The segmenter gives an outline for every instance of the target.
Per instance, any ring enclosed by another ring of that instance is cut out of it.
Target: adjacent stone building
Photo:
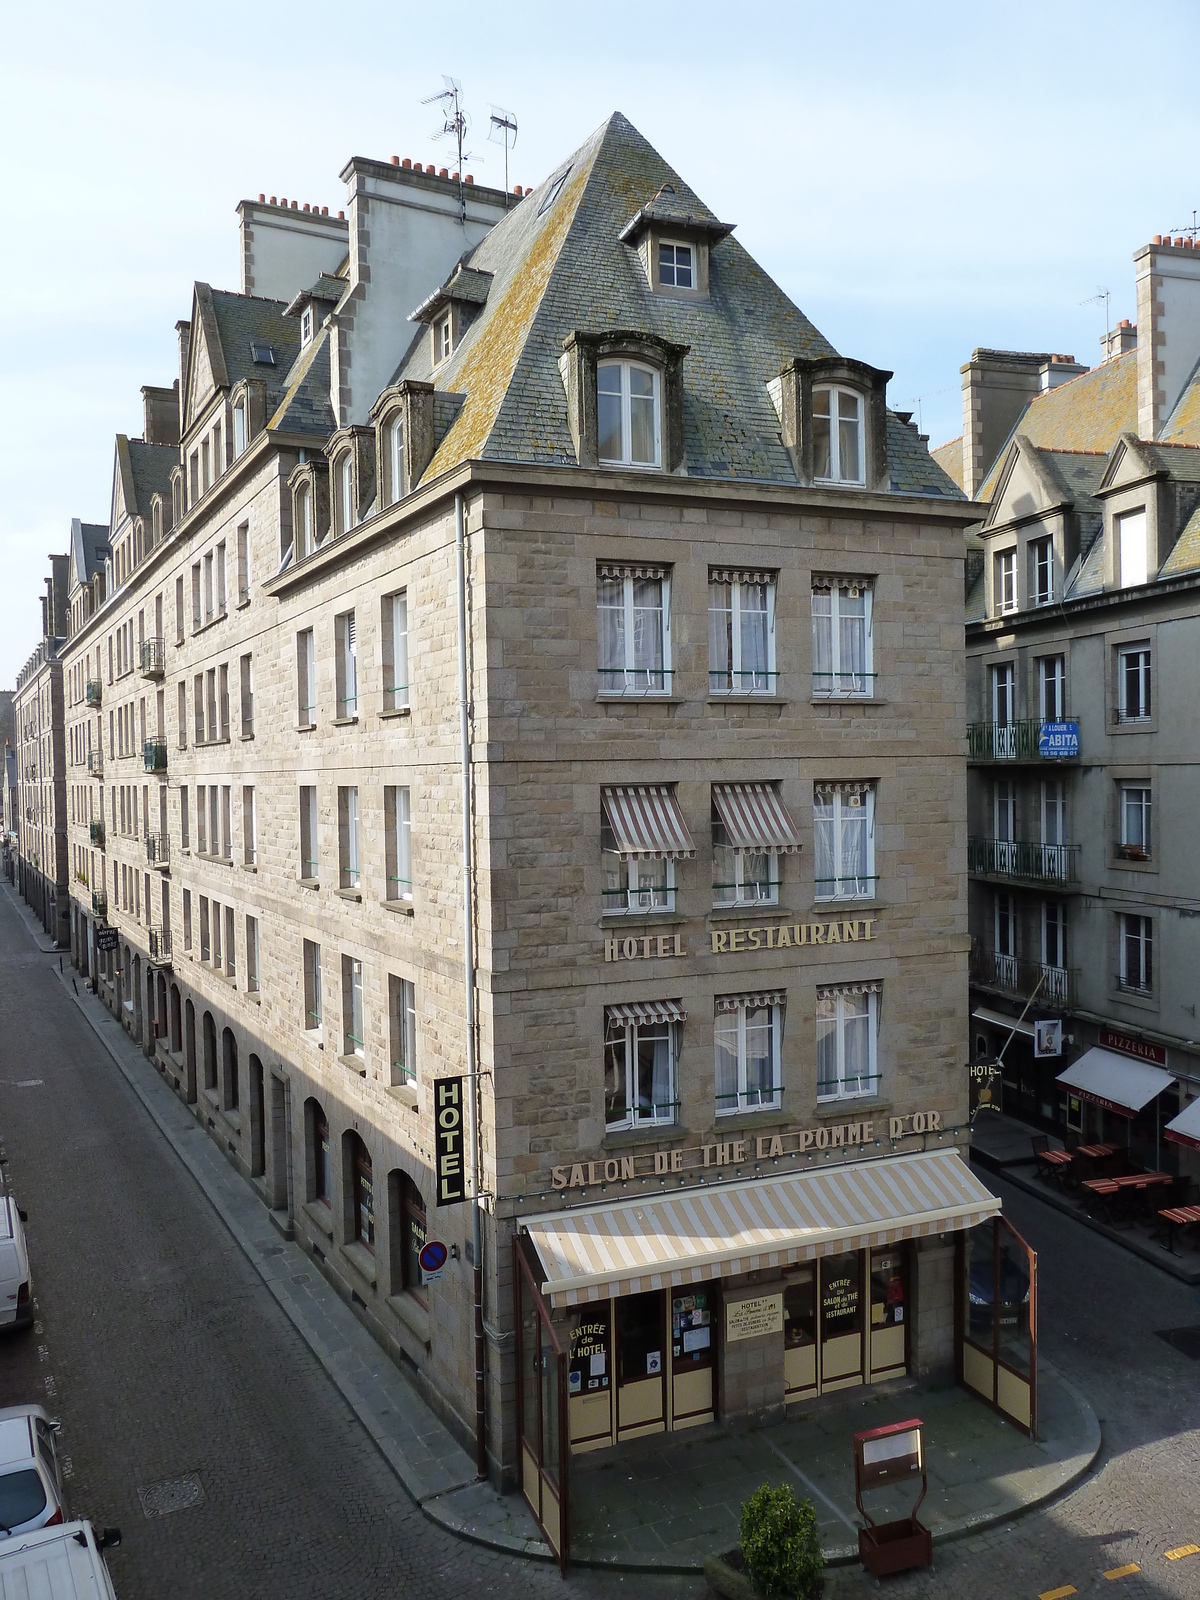
[[[1134,255],[1139,323],[1122,322],[1103,340],[1102,363],[1090,371],[1065,356],[977,350],[963,370],[964,437],[934,454],[989,509],[968,539],[968,852],[972,946],[972,1049],[977,1059],[1003,1054],[1004,1110],[1073,1139],[1116,1141],[1147,1166],[1200,1173],[1200,1038],[1196,1023],[1200,952],[1200,871],[1192,841],[1192,808],[1200,775],[1196,664],[1200,654],[1200,256],[1191,239],[1157,237]],[[1041,1023],[1062,1021],[1061,1053],[1038,1054]]]
[[[521,1486],[556,1538],[550,1408],[538,1401],[538,1339],[564,1351],[563,1435],[575,1450],[724,1417],[768,1418],[827,1389],[954,1366],[954,1235],[998,1209],[955,1152],[967,1139],[966,687],[962,659],[963,529],[978,514],[885,397],[888,374],[837,353],[628,121],[616,114],[537,188],[510,196],[405,162],[350,161],[345,219],[245,202],[240,293],[198,285],[179,334],[178,411],[149,389],[143,440],[118,440],[109,532],[75,560],[65,665],[75,879],[74,958],[265,1201],[456,1428],[479,1439],[483,1467]]]
[[[67,633],[67,557],[51,556],[45,594],[41,598],[43,636],[18,676],[13,705],[16,736],[17,793],[9,828],[16,836],[15,882],[22,895],[38,915],[47,934],[65,946],[69,943],[70,913],[67,875],[67,820],[65,768],[63,675],[61,652]]]

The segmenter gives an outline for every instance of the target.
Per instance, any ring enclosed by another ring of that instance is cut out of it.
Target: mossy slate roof
[[[427,480],[473,457],[557,466],[576,463],[559,363],[565,338],[574,331],[636,330],[690,347],[683,365],[685,462],[688,476],[794,484],[796,479],[767,387],[790,358],[835,355],[834,348],[732,236],[711,249],[708,300],[652,293],[637,252],[618,237],[632,217],[670,183],[680,210],[713,225],[718,219],[621,113],[614,113],[575,153],[506,216],[471,253],[467,266],[492,275],[486,305],[468,327],[451,359],[432,373],[430,339],[416,336],[395,377],[433,381],[437,389],[464,397],[427,470]],[[962,498],[953,480],[932,459],[913,429],[889,414],[888,453],[893,488],[900,492]]]

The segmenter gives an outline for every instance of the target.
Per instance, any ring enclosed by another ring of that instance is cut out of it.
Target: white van
[[[46,1600],[118,1600],[101,1552],[120,1543],[120,1530],[104,1529],[98,1540],[90,1521],[76,1521],[14,1536],[0,1548],[0,1600],[23,1600],[27,1595]]]
[[[30,1266],[23,1226],[28,1214],[19,1209],[13,1196],[0,1196],[0,1328],[27,1326],[33,1321],[33,1307]]]

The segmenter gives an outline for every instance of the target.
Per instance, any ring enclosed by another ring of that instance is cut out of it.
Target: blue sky
[[[1179,228],[1200,204],[1194,77],[1200,8],[1179,3],[850,4],[560,4],[258,3],[72,4],[2,8],[0,175],[9,274],[0,302],[0,538],[7,606],[0,638],[0,684],[11,685],[37,639],[47,554],[65,549],[71,516],[107,521],[114,433],[140,433],[140,385],[171,382],[176,370],[174,323],[189,312],[192,280],[237,288],[236,201],[263,191],[339,208],[345,197],[336,175],[350,154],[448,159],[430,139],[436,113],[419,102],[453,72],[475,119],[470,168],[483,183],[503,182],[503,152],[485,140],[489,101],[511,108],[520,120],[511,181],[534,184],[615,108],[625,112],[841,351],[893,371],[889,403],[920,412],[933,445],[961,432],[958,369],[977,345],[1062,351],[1094,364],[1104,324],[1103,305],[1081,303],[1108,287],[1112,319],[1135,315],[1131,253],[1154,233]]]

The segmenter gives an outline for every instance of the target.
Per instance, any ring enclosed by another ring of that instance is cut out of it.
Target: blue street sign
[[[1077,721],[1042,722],[1039,733],[1039,754],[1042,758],[1057,759],[1077,757],[1080,749],[1079,726]]]

